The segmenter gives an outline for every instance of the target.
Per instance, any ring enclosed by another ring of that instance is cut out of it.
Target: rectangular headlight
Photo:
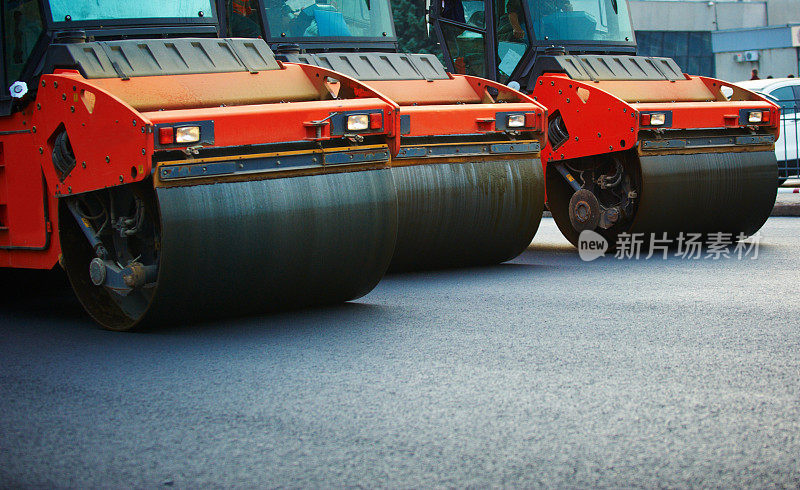
[[[761,110],[757,111],[750,111],[748,114],[748,122],[751,123],[758,123],[762,122],[763,115]]]
[[[347,118],[347,124],[346,126],[348,131],[360,131],[368,129],[369,125],[369,116],[366,114],[358,114],[356,115],[349,115]]]
[[[175,128],[175,143],[189,143],[198,142],[200,139],[200,126],[187,126],[185,127],[179,127]]]
[[[525,127],[525,114],[508,114],[507,127],[511,128]]]
[[[650,115],[650,124],[651,126],[655,126],[664,125],[666,120],[666,115],[663,113],[653,113],[651,114]]]

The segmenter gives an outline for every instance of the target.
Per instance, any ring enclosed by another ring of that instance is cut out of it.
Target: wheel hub
[[[591,230],[595,229],[599,222],[601,214],[601,207],[595,195],[590,190],[582,189],[573,194],[570,200],[569,207],[569,217],[573,227],[578,231]]]

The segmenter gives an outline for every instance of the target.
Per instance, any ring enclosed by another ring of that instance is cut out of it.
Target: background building
[[[630,4],[640,55],[673,57],[687,73],[712,76],[731,81],[749,80],[753,68],[757,69],[761,78],[774,77],[798,76],[800,68],[800,0],[771,0],[749,1],[722,0],[632,0]]]

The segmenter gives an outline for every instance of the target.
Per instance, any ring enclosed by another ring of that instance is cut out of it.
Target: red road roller
[[[773,206],[777,188],[776,163],[773,147],[778,134],[779,112],[776,105],[755,94],[712,78],[685,75],[672,59],[638,56],[626,0],[478,0],[434,0],[430,5],[432,23],[443,48],[448,66],[454,71],[487,77],[523,90],[548,108],[548,143],[542,150],[548,206],[560,230],[575,245],[583,229],[598,232],[615,245],[620,233],[641,233],[644,239],[690,233],[729,233],[732,237],[754,234],[765,222]],[[731,87],[734,96],[727,100],[720,88]]]
[[[216,8],[207,0],[168,3],[151,1],[28,1],[4,2],[5,26],[16,26],[4,38],[3,78],[9,90],[0,100],[0,266],[7,268],[51,269],[59,260],[85,310],[104,327],[114,330],[350,300],[368,293],[390,265],[397,234],[397,196],[389,164],[391,153],[398,151],[396,105],[364,85],[341,75],[334,86],[328,69],[278,63],[263,40],[218,39]]]
[[[400,149],[391,162],[399,199],[398,239],[391,267],[396,270],[496,264],[514,258],[528,247],[539,225],[544,204],[544,186],[539,152],[545,141],[546,109],[531,98],[496,82],[469,76],[448,74],[435,56],[399,53],[388,0],[288,1],[276,0],[240,2],[218,0],[227,17],[223,22],[228,36],[264,36],[281,60],[327,68],[363,82],[399,106]]]

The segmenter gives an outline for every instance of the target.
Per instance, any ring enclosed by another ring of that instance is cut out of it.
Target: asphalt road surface
[[[8,274],[0,320],[0,486],[146,487],[361,486],[416,487],[443,486],[800,486],[800,293],[798,289],[800,218],[771,218],[763,229],[758,258],[621,260],[610,256],[584,264],[547,218],[530,249],[511,263],[488,268],[390,276],[361,301],[338,307],[294,312],[136,334],[102,332],[89,321],[66,288],[49,275],[47,286]]]

